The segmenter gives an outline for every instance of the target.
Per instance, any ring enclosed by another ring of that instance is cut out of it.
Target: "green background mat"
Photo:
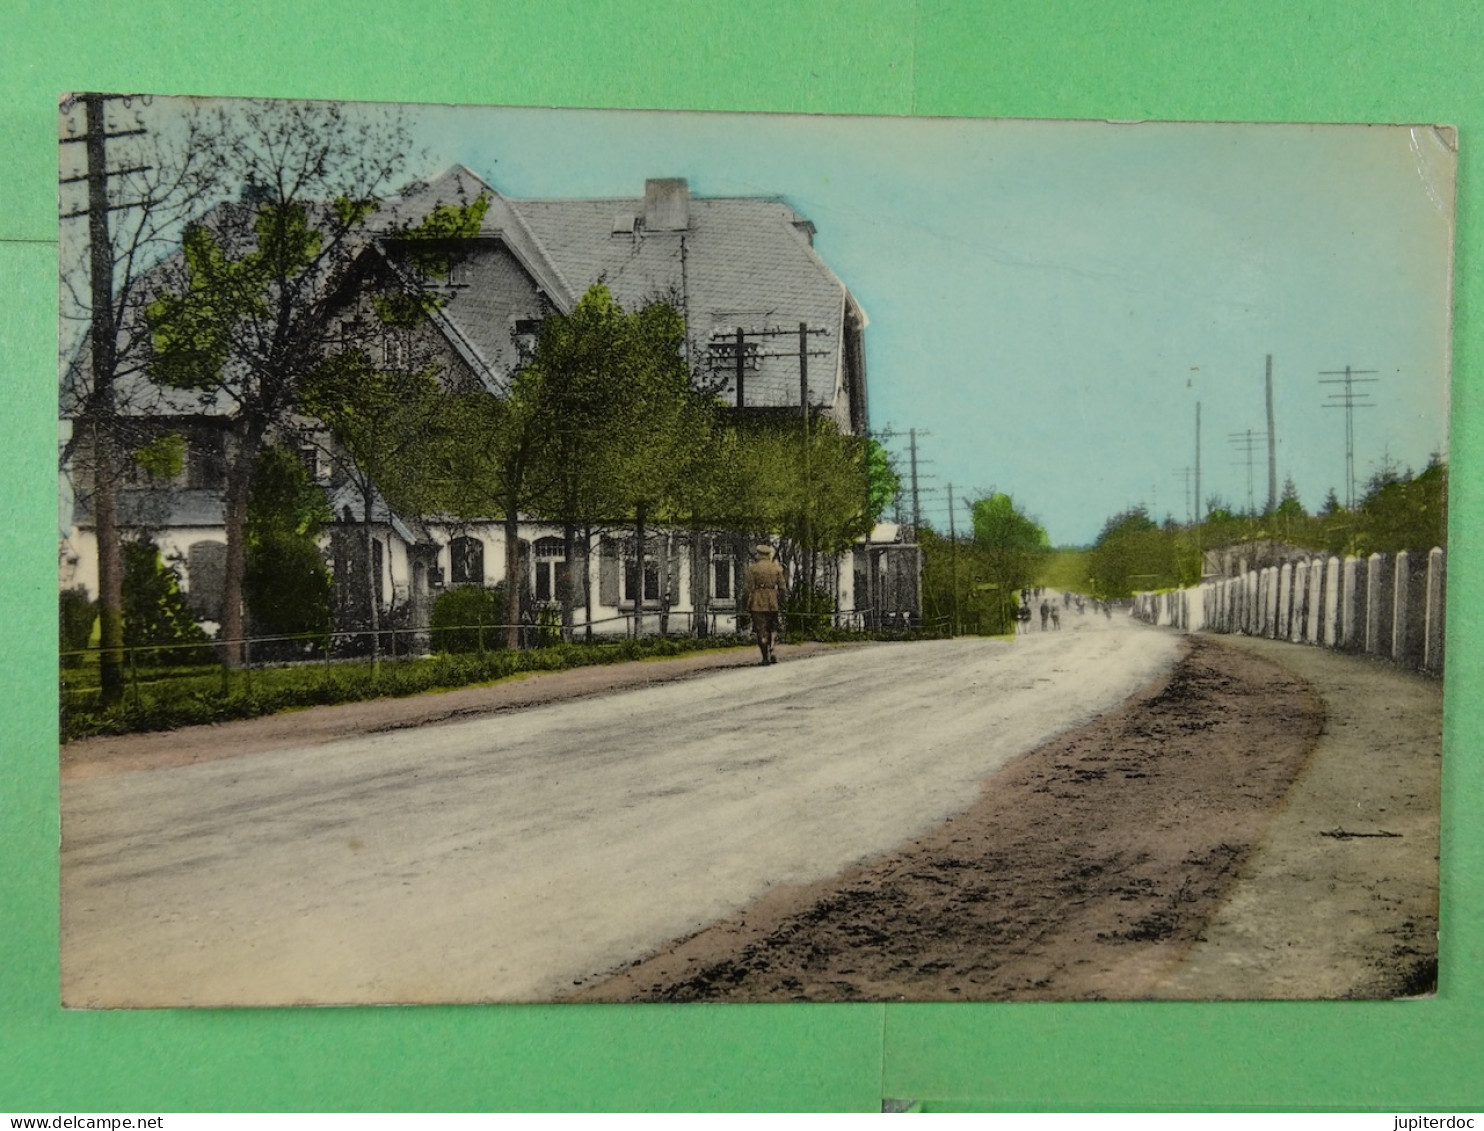
[[[1484,139],[1484,7],[1470,3],[1255,0],[1038,0],[980,4],[898,0],[743,2],[730,4],[439,1],[424,5],[264,0],[188,5],[152,0],[50,4],[8,0],[0,33],[0,390],[0,517],[5,575],[0,681],[0,1110],[45,1112],[297,1109],[878,1109],[883,1095],[921,1100],[927,1108],[1435,1110],[1484,1107],[1484,852],[1481,665],[1480,476],[1484,431],[1477,364],[1484,355],[1484,292],[1475,257]],[[1454,123],[1462,132],[1453,381],[1453,486],[1446,721],[1441,992],[1433,1001],[1399,1003],[548,1007],[487,1007],[82,1013],[58,1009],[55,627],[56,95],[66,90],[854,114]]]

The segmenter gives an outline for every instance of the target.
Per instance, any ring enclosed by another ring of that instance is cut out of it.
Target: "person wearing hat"
[[[784,571],[776,560],[773,546],[760,543],[753,552],[753,562],[746,571],[743,584],[744,605],[750,616],[753,631],[762,655],[761,664],[777,663],[774,651],[777,641],[784,594]]]

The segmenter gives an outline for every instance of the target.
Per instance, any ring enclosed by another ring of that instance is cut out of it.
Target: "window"
[[[644,564],[644,601],[659,601],[661,596],[659,561],[652,556],[646,556]],[[629,559],[624,562],[623,587],[623,599],[628,602],[634,601],[637,587],[637,560]]]
[[[563,539],[552,537],[537,539],[534,550],[535,570],[534,596],[537,601],[551,601],[558,599],[558,580],[566,561]]]
[[[222,434],[218,432],[205,432],[192,437],[187,445],[186,460],[186,485],[188,489],[220,490],[225,484],[225,469]]]
[[[401,370],[409,367],[409,356],[410,352],[407,331],[394,327],[388,329],[382,337],[382,364],[386,370]]]
[[[311,445],[306,445],[298,448],[298,454],[301,462],[311,482],[318,482],[320,478],[319,471],[319,454],[317,448]]]
[[[510,334],[512,343],[521,355],[527,357],[534,355],[538,342],[542,323],[540,319],[530,318],[516,318],[512,320]]]
[[[484,584],[484,547],[479,539],[462,535],[451,540],[449,546],[452,584]]]
[[[221,617],[225,572],[226,548],[224,543],[212,541],[200,541],[189,545],[186,557],[187,582],[188,586],[187,601],[194,616],[201,620],[220,621]]]
[[[734,562],[730,556],[718,553],[713,555],[712,564],[712,587],[711,598],[718,600],[732,600],[734,596],[733,585],[735,570]]]

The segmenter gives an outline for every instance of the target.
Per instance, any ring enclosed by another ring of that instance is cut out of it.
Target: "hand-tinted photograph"
[[[1161,123],[826,117],[264,101],[84,93],[60,102],[59,585],[62,1003],[75,1009],[424,1003],[1397,999],[1436,990],[1455,133],[1445,126]]]

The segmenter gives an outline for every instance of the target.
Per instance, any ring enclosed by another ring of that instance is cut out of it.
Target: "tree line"
[[[995,492],[968,501],[970,530],[951,538],[928,526],[917,532],[924,559],[923,586],[924,617],[950,627],[953,632],[1000,635],[1012,632],[1022,592],[1038,583],[1052,550],[1046,531],[1005,493]]]
[[[1201,582],[1205,551],[1249,545],[1253,551],[1283,549],[1319,552],[1342,557],[1406,551],[1421,553],[1446,545],[1448,471],[1446,462],[1436,454],[1419,474],[1386,463],[1372,475],[1354,509],[1343,507],[1332,488],[1320,508],[1312,513],[1304,508],[1291,479],[1287,480],[1279,503],[1261,514],[1238,514],[1217,497],[1208,500],[1204,522],[1180,525],[1170,519],[1158,524],[1141,505],[1110,517],[1084,559],[1089,594],[1104,598],[1129,597],[1135,592],[1191,586]]]

